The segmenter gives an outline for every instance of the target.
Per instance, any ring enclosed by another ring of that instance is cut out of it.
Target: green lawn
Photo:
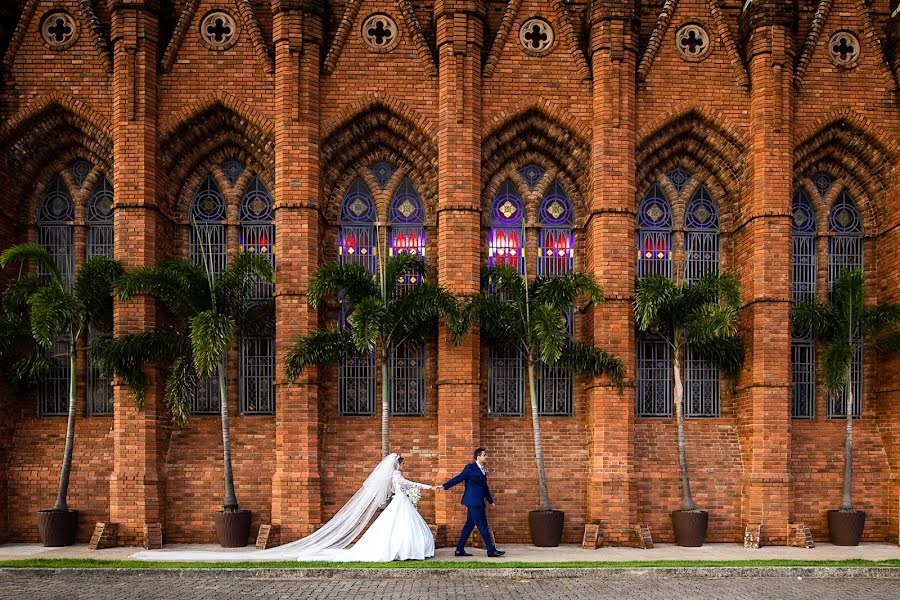
[[[0,561],[0,568],[45,568],[52,569],[73,568],[158,569],[162,568],[213,569],[219,568],[236,569],[358,568],[381,569],[425,568],[430,569],[501,569],[526,568],[530,569],[567,568],[636,568],[659,567],[884,567],[900,568],[900,559],[876,561],[858,559],[834,561],[820,560],[756,560],[700,561],[675,560],[667,561],[590,561],[568,562],[501,562],[479,561],[414,561],[383,563],[344,563],[284,561],[276,562],[181,562],[81,559],[24,559]]]

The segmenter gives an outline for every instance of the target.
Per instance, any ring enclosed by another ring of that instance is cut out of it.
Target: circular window
[[[541,55],[548,53],[552,48],[555,38],[553,30],[548,22],[541,18],[536,17],[526,20],[520,30],[519,34],[520,42],[523,48],[528,54]]]
[[[366,18],[363,24],[361,33],[365,44],[372,50],[376,52],[382,53],[391,51],[399,41],[399,32],[395,21],[385,14],[373,14]]]
[[[691,23],[682,26],[676,33],[676,46],[683,59],[694,62],[704,59],[708,54],[711,47],[711,42],[708,34],[704,28],[697,24]]]
[[[832,61],[836,66],[843,67],[851,67],[855,65],[859,58],[860,54],[860,44],[856,36],[852,33],[848,31],[840,31],[833,34],[830,39],[828,44],[829,54]]]
[[[44,42],[53,50],[64,50],[72,45],[76,40],[78,35],[78,31],[76,23],[73,17],[65,11],[55,11],[47,14],[44,18],[41,24],[41,32]]]
[[[220,10],[215,10],[210,12],[201,20],[200,29],[201,38],[204,44],[209,48],[213,50],[225,50],[233,46],[236,42],[238,38],[238,27],[233,17],[229,14]]]

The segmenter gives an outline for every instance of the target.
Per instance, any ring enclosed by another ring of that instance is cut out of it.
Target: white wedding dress
[[[413,482],[405,479],[397,468],[397,454],[390,454],[382,460],[351,499],[326,523],[314,533],[300,540],[265,550],[253,551],[182,551],[151,550],[135,553],[132,558],[161,561],[276,561],[281,560],[351,562],[387,562],[397,560],[420,560],[434,556],[434,538],[428,526],[406,494],[410,488],[431,489],[429,485]],[[378,508],[385,503],[392,492],[394,496],[382,512],[355,544],[349,547],[365,528]]]

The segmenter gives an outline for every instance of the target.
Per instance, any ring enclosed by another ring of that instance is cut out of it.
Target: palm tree
[[[830,303],[805,302],[794,306],[792,318],[795,326],[802,331],[810,331],[825,347],[820,369],[823,382],[829,394],[838,394],[846,389],[846,416],[843,485],[840,512],[853,512],[852,491],[852,452],[854,403],[858,400],[854,397],[851,381],[851,371],[854,357],[860,348],[869,348],[882,353],[900,352],[900,303],[886,303],[871,307],[866,306],[864,273],[861,269],[842,270],[834,283]]]
[[[33,385],[42,381],[58,364],[58,359],[48,355],[48,350],[63,338],[67,346],[69,365],[68,414],[64,455],[61,467],[56,501],[51,511],[59,513],[68,513],[67,496],[72,464],[75,431],[77,386],[79,380],[76,357],[82,335],[91,328],[110,329],[113,307],[112,290],[114,282],[123,272],[122,265],[109,257],[94,257],[85,262],[78,271],[73,285],[62,276],[53,256],[39,244],[27,243],[10,247],[0,255],[0,267],[5,268],[13,264],[20,266],[17,275],[8,283],[3,295],[4,316],[0,328],[0,349],[19,356],[11,366],[10,373],[15,381]]]
[[[537,394],[537,369],[541,360],[551,367],[558,367],[570,372],[594,376],[609,376],[622,392],[624,368],[620,359],[591,345],[567,339],[566,320],[571,309],[581,297],[596,303],[603,301],[602,289],[591,276],[583,273],[568,273],[553,277],[537,277],[529,282],[526,275],[507,265],[500,265],[483,271],[480,292],[470,303],[470,318],[479,322],[482,337],[494,346],[518,352],[526,361],[540,499],[540,512],[552,512],[545,471]]]
[[[676,283],[664,276],[652,276],[637,281],[634,306],[636,324],[638,331],[660,337],[672,349],[673,358],[674,406],[677,424],[678,456],[683,492],[682,511],[698,511],[691,492],[685,440],[684,423],[682,365],[687,348],[719,366],[729,375],[735,375],[743,361],[743,347],[737,335],[738,313],[740,306],[739,284],[731,274],[707,274],[698,281]]]
[[[389,358],[403,342],[420,343],[437,328],[439,315],[445,318],[450,330],[453,344],[458,344],[464,332],[464,324],[456,298],[443,287],[422,278],[413,285],[402,285],[408,275],[425,273],[425,262],[415,254],[399,253],[384,261],[378,258],[376,276],[362,266],[355,264],[330,263],[315,269],[308,294],[311,306],[319,308],[328,296],[336,295],[352,309],[347,320],[349,327],[318,330],[299,338],[285,355],[286,375],[291,382],[309,365],[323,366],[337,364],[346,357],[369,354],[377,348],[380,360],[382,413],[381,418],[382,453],[385,457],[389,452]]]
[[[259,282],[273,282],[274,274],[269,257],[240,251],[219,276],[214,278],[210,270],[183,259],[169,261],[158,266],[140,267],[124,275],[115,286],[119,299],[124,301],[142,294],[156,297],[171,313],[170,325],[123,335],[97,345],[98,364],[104,373],[118,376],[124,385],[133,392],[139,404],[143,402],[146,384],[142,366],[150,361],[169,365],[164,398],[176,426],[186,423],[191,400],[199,383],[216,374],[220,403],[224,467],[224,489],[223,512],[239,513],[233,478],[225,360],[228,349],[239,337],[264,335],[271,330],[274,314],[272,300],[254,300],[254,291]]]

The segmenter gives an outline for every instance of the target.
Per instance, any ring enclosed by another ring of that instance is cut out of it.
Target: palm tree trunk
[[[841,507],[841,511],[853,511],[852,496],[852,452],[853,430],[853,416],[854,400],[852,380],[852,366],[848,369],[847,380],[847,395],[845,441],[845,447],[842,500]]]
[[[381,386],[382,406],[381,425],[382,447],[382,454],[385,458],[389,453],[389,414],[390,410],[388,376],[388,352],[383,350],[381,358]]]
[[[538,413],[538,406],[536,384],[536,363],[529,360],[528,367],[529,391],[532,418],[535,452],[539,482],[540,502],[539,510],[544,511],[548,511],[552,510],[549,498],[548,486],[545,471],[543,452],[542,437]]]
[[[75,346],[76,341],[74,335],[70,333],[68,342],[70,374],[69,389],[69,400],[67,422],[66,438],[63,462],[61,467],[57,498],[53,508],[54,511],[68,512],[67,494],[70,478],[72,464],[74,443],[76,411],[77,385],[76,359]]]
[[[683,511],[693,511],[697,508],[693,500],[689,480],[684,425],[683,402],[684,392],[681,374],[681,350],[677,347],[674,352],[673,368],[674,382],[674,401],[677,425],[678,453],[679,464],[682,482],[683,496]]]
[[[222,428],[224,471],[224,500],[223,507],[226,512],[237,512],[239,507],[234,488],[234,481],[231,454],[231,440],[227,397],[226,378],[224,360],[218,364],[217,375],[220,399],[220,411]]]

